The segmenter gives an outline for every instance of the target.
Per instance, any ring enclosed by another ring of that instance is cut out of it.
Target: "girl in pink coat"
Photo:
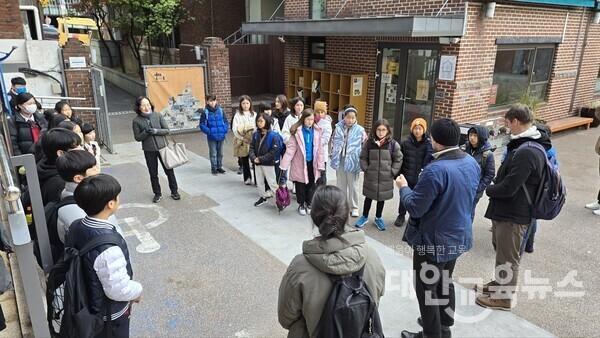
[[[295,183],[297,200],[299,205],[298,210],[300,215],[310,214],[312,196],[316,181],[321,177],[321,172],[325,170],[323,148],[321,140],[322,132],[318,125],[314,123],[314,113],[312,109],[308,108],[303,111],[299,121],[294,124],[290,129],[290,137],[287,144],[287,150],[280,164],[281,170],[289,170],[289,179]]]

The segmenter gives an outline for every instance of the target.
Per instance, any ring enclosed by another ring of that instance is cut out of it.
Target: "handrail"
[[[21,193],[20,189],[14,185],[14,182],[11,167],[8,161],[9,155],[6,148],[4,142],[0,142],[0,178],[2,181],[2,193],[3,197],[6,201],[8,206],[8,212],[12,214],[18,212],[20,208],[18,203]]]

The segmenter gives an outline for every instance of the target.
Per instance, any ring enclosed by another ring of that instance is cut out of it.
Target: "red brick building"
[[[365,116],[365,126],[370,127],[375,119],[386,118],[395,128],[395,138],[405,138],[414,117],[422,117],[429,121],[442,117],[450,117],[461,123],[474,123],[496,128],[503,124],[503,116],[509,105],[517,101],[519,95],[528,93],[541,100],[537,110],[537,118],[549,121],[578,114],[578,109],[600,98],[600,15],[599,2],[595,0],[472,1],[456,0],[389,1],[379,0],[357,2],[340,0],[286,0],[285,5],[285,20],[277,22],[248,22],[243,25],[244,33],[280,35],[285,39],[286,84],[292,85],[286,71],[291,67],[322,68],[326,70],[368,75]]]
[[[208,0],[204,1],[190,0],[183,0],[182,4],[193,18],[179,26],[180,42],[184,44],[200,45],[206,37],[218,37],[223,39],[238,30],[246,19],[245,0]]]

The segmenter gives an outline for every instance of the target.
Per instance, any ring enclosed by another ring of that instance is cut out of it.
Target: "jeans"
[[[428,337],[441,337],[441,325],[450,326],[454,325],[455,301],[455,293],[452,278],[453,271],[456,263],[456,259],[446,262],[437,263],[426,258],[423,251],[414,250],[413,255],[413,266],[415,290],[423,323],[423,333]]]
[[[211,170],[222,169],[223,147],[224,140],[217,141],[215,140],[208,140],[209,151],[209,155],[211,164]]]
[[[170,189],[172,194],[178,192],[178,188],[175,176],[173,169],[167,169],[164,164],[160,156],[158,151],[144,151],[144,154],[150,177],[151,184],[153,193],[156,195],[161,195],[161,188],[159,183],[158,172],[158,163],[160,162],[165,173],[168,179]]]

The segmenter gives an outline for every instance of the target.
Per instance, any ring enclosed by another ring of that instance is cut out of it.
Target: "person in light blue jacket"
[[[459,149],[460,129],[457,123],[451,119],[443,118],[434,122],[430,129],[434,160],[422,172],[416,185],[411,190],[405,177],[401,174],[395,182],[400,189],[400,200],[411,216],[406,227],[403,238],[413,249],[414,284],[421,315],[418,321],[422,324],[423,332],[415,333],[407,331],[402,332],[401,337],[451,337],[450,327],[454,324],[455,302],[454,288],[452,280],[452,274],[459,256],[472,248],[472,233],[471,210],[479,182],[480,167],[476,160]]]
[[[213,93],[206,96],[206,106],[204,112],[201,116],[199,126],[203,133],[207,134],[207,140],[209,147],[209,151],[211,166],[211,172],[213,175],[224,174],[225,170],[222,168],[223,148],[223,144],[229,127],[227,119],[221,107],[217,103],[216,97]]]
[[[336,170],[337,185],[347,196],[350,206],[352,217],[359,217],[359,174],[362,170],[360,164],[360,157],[363,142],[367,139],[367,135],[363,127],[357,124],[357,118],[358,112],[355,107],[349,105],[344,111],[344,117],[336,126],[333,137],[333,147],[331,155],[331,168]]]

